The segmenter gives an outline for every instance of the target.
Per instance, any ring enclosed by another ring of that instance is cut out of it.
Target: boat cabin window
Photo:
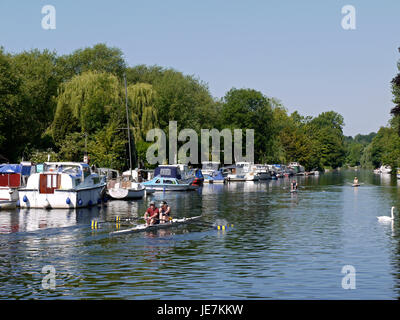
[[[175,184],[175,181],[167,179],[164,179],[164,184]]]
[[[155,183],[158,184],[160,183],[160,179],[157,179]]]

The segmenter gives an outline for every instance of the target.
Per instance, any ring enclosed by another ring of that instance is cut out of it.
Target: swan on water
[[[394,205],[391,209],[391,217],[387,216],[381,216],[377,217],[378,221],[381,222],[390,222],[394,220],[394,207],[395,209]]]

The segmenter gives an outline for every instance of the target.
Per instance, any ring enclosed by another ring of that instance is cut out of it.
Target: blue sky
[[[344,131],[346,135],[376,131],[390,119],[389,111],[393,105],[390,82],[397,72],[396,64],[400,57],[397,49],[400,45],[400,1],[360,1],[313,0],[295,1],[283,0],[268,1],[206,0],[198,1],[180,0],[112,1],[72,0],[22,1],[0,0],[0,43],[6,51],[15,53],[34,48],[56,50],[60,55],[101,42],[122,49],[129,65],[145,64],[172,67],[186,74],[193,74],[208,84],[213,97],[221,97],[231,88],[253,88],[261,91],[268,96],[278,98],[290,112],[297,110],[302,114],[314,116],[324,111],[333,110],[343,114],[346,124]],[[56,8],[56,30],[44,30],[41,26],[41,8],[48,3]],[[356,30],[344,30],[341,26],[342,15],[341,8],[345,5],[353,5],[356,10]]]

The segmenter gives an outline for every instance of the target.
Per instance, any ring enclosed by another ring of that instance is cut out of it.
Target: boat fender
[[[66,204],[70,205],[71,203],[71,201],[69,197],[67,197],[66,202]]]
[[[88,202],[88,206],[92,206],[93,204],[92,200],[89,200]]]
[[[78,201],[78,205],[80,206],[84,203],[83,202],[80,198]]]
[[[20,208],[20,200],[17,200],[16,204],[18,208],[19,206]]]
[[[29,201],[28,200],[27,196],[25,195],[24,194],[23,201],[25,202]]]

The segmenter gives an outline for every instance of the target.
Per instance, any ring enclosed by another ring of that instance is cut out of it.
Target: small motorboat
[[[154,178],[150,180],[143,183],[146,189],[157,191],[185,191],[194,190],[200,187],[197,185],[193,185],[194,178],[186,179],[182,179],[181,173],[179,167],[175,166],[160,166],[155,169]]]

